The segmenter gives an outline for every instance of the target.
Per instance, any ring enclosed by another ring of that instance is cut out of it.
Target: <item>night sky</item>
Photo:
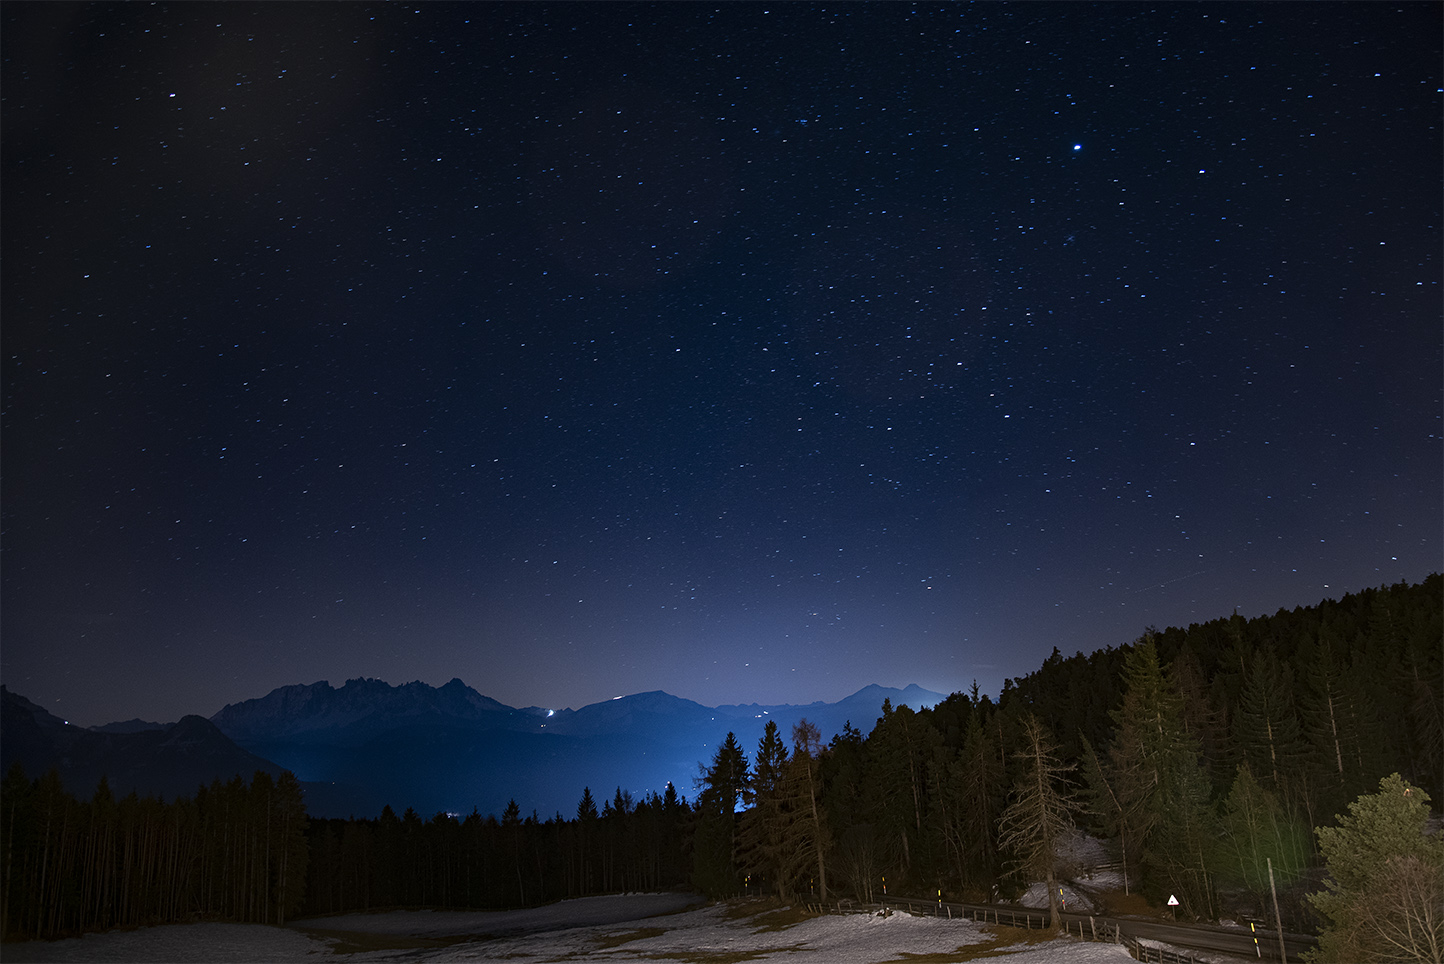
[[[7,4],[2,7],[3,213],[3,663],[4,684],[78,724],[202,715],[285,684],[364,677],[441,684],[454,677],[509,705],[576,706],[655,688],[704,703],[834,701],[869,683],[996,693],[1049,655],[1127,644],[1149,627],[1266,614],[1441,569],[1440,4],[699,4]]]

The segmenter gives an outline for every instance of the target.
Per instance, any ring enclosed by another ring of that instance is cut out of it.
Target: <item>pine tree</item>
[[[1326,920],[1314,961],[1440,961],[1444,954],[1444,835],[1424,833],[1429,816],[1429,794],[1405,781],[1396,773],[1382,779],[1377,793],[1358,797],[1336,827],[1319,827],[1315,831],[1330,874],[1323,890],[1309,895],[1309,900]]]

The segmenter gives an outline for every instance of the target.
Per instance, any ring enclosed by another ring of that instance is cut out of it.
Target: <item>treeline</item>
[[[715,897],[757,890],[874,899],[885,892],[981,901],[1015,895],[1033,881],[1071,876],[1054,858],[1056,841],[1076,828],[1117,842],[1126,889],[1158,900],[1176,893],[1187,915],[1214,919],[1226,908],[1262,916],[1273,870],[1287,927],[1308,928],[1314,921],[1303,894],[1318,889],[1323,872],[1315,832],[1392,772],[1444,801],[1444,705],[1440,576],[1417,585],[1398,584],[1248,621],[1235,615],[1184,629],[1150,630],[1129,646],[1065,658],[1056,650],[1037,672],[1008,682],[996,702],[972,689],[923,712],[885,704],[868,734],[850,725],[825,744],[806,720],[785,735],[769,724],[757,748],[742,747],[730,733],[704,771],[691,804],[672,787],[637,800],[620,788],[599,807],[587,788],[572,816],[524,817],[514,800],[501,816],[396,813],[388,806],[376,819],[306,820],[294,777],[213,784],[188,801],[114,800],[104,784],[87,804],[71,799],[53,773],[33,783],[13,771],[3,791],[3,933],[12,939],[200,916],[277,923],[296,915],[410,906],[500,909],[598,893],[694,886]]]
[[[306,894],[306,913],[315,914],[400,906],[467,908],[516,907],[600,893],[664,889],[687,884],[690,869],[681,859],[691,823],[691,809],[669,784],[664,794],[652,793],[638,801],[620,788],[599,810],[589,788],[584,790],[574,818],[523,816],[513,799],[501,817],[439,813],[425,821],[410,807],[399,818],[388,805],[378,819],[313,820],[310,831],[311,873]]]
[[[299,909],[304,893],[308,855],[301,784],[287,771],[277,779],[258,771],[248,785],[241,778],[200,788],[194,798],[167,803],[131,794],[117,801],[104,779],[90,801],[79,801],[64,789],[55,770],[32,782],[16,764],[0,787],[0,832],[3,836],[3,898],[0,902],[0,931],[6,939],[48,938],[92,930],[211,917],[246,922],[281,923]]]
[[[1322,866],[1314,832],[1393,772],[1444,800],[1444,712],[1440,576],[1418,585],[1397,585],[1247,621],[1237,615],[1184,629],[1150,630],[1132,645],[1066,658],[1055,652],[1037,672],[1008,682],[996,703],[973,690],[921,712],[887,706],[868,736],[849,726],[823,749],[797,734],[789,762],[775,731],[765,734],[751,761],[733,739],[723,744],[706,772],[697,823],[696,880],[716,894],[762,880],[782,894],[809,888],[871,899],[886,879],[889,891],[984,900],[1069,868],[1039,865],[1039,833],[1073,826],[1118,842],[1127,888],[1158,899],[1176,893],[1186,913],[1214,919],[1225,901],[1263,916],[1270,864],[1283,893],[1285,922],[1304,927],[1309,916],[1303,893],[1318,886]],[[809,770],[820,790],[822,820],[815,820],[801,787]]]

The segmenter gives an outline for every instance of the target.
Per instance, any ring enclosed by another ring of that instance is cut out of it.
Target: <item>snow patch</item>
[[[1063,902],[1062,908],[1063,912],[1086,913],[1094,913],[1096,908],[1088,896],[1067,883],[1063,883],[1059,885]],[[1047,883],[1039,882],[1031,885],[1028,890],[1018,901],[1021,906],[1032,909],[1047,909],[1050,905],[1050,898]]]
[[[547,907],[513,912],[400,912],[320,918],[297,923],[331,932],[344,930],[367,935],[383,948],[344,954],[348,964],[467,961],[542,964],[581,959],[604,962],[636,962],[726,955],[791,964],[878,964],[912,955],[950,956],[965,946],[993,939],[977,923],[905,913],[833,915],[804,919],[790,926],[770,928],[765,915],[738,917],[736,905],[715,905],[670,913],[656,910],[688,899],[686,895],[646,894],[567,901]],[[207,923],[155,927],[93,935],[71,940],[9,944],[3,948],[4,961],[197,962],[273,961],[318,963],[335,956],[334,941],[287,927]],[[1010,964],[1123,964],[1132,960],[1121,945],[1062,938],[1002,951]],[[511,935],[484,939],[478,935],[507,932]],[[408,936],[427,946],[408,946]]]

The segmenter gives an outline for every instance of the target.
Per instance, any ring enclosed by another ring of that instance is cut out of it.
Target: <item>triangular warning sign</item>
[[[1178,906],[1179,902],[1176,896],[1170,895],[1170,896],[1167,902],[1169,906]]]

